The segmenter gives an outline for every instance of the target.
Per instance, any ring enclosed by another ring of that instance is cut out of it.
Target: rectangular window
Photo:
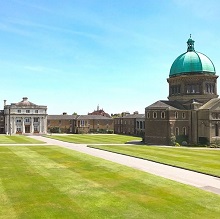
[[[39,121],[38,118],[34,118],[34,122],[38,122]]]
[[[38,113],[38,110],[35,110],[35,113]]]
[[[26,113],[30,113],[30,110],[26,110]]]
[[[30,122],[30,119],[28,118],[26,118],[25,121],[25,122],[29,123],[27,122]]]
[[[21,127],[17,127],[17,132],[21,132]]]
[[[17,110],[18,113],[21,113],[21,110]]]

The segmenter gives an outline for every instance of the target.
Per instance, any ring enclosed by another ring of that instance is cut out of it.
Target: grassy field
[[[45,136],[47,137],[63,141],[75,143],[84,144],[123,144],[127,142],[135,140],[140,140],[141,142],[141,138],[137,137],[123,135],[109,134],[82,134],[64,135],[58,135],[52,134],[54,135],[49,135]]]
[[[0,144],[33,144],[44,143],[44,142],[33,139],[22,135],[0,135]]]
[[[102,146],[91,146],[93,147],[110,151],[128,155],[143,158],[150,160],[159,162],[176,166],[205,173],[212,174],[220,177],[220,150],[216,149],[207,149],[177,148],[168,147],[148,146],[116,146],[110,145],[108,146],[104,145]]]
[[[131,168],[66,149],[55,146],[16,147],[12,146],[2,147],[0,149],[0,218],[8,219],[20,218],[18,219],[29,218],[76,218],[85,219],[124,218],[128,219],[131,218],[139,219],[144,218],[170,218],[191,218],[196,219],[207,218],[218,219],[220,214],[220,196],[189,186],[139,171]]]

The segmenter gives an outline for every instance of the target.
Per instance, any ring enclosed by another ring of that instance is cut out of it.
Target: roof
[[[208,110],[211,109],[215,106],[217,106],[215,105],[220,103],[220,99],[218,98],[214,98],[210,100],[209,101],[199,108],[199,110],[206,110],[204,109]]]
[[[177,57],[173,63],[171,67],[169,76],[171,77],[180,75],[193,73],[194,74],[208,74],[215,75],[216,71],[213,62],[207,56],[202,53],[198,52],[194,50],[194,42],[191,38],[187,40],[188,47],[187,52],[184,53]]]
[[[72,120],[77,118],[77,115],[48,115],[48,120]]]
[[[37,106],[37,105],[27,100],[29,99],[27,97],[23,97],[23,100],[17,103],[14,104],[17,106]]]
[[[162,109],[177,110],[185,110],[185,107],[177,101],[173,101],[159,100],[145,108],[148,109]]]
[[[97,115],[81,115],[77,117],[77,119],[81,119],[79,120],[83,119],[87,120],[85,119],[92,119],[101,120],[105,119],[106,121],[106,119],[110,120],[114,119],[110,117],[110,118],[105,116]]]
[[[120,118],[124,118],[133,119],[144,118],[145,116],[145,114],[129,114],[125,116],[115,117],[115,119]]]

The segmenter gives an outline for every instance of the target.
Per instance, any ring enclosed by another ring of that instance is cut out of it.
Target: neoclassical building
[[[195,51],[194,46],[194,40],[190,37],[187,42],[187,51],[176,58],[171,67],[168,80],[167,81],[169,85],[169,93],[168,100],[160,100],[145,108],[145,142],[149,144],[170,144],[173,137],[180,143],[184,141],[190,144],[209,144],[214,141],[218,140],[219,136],[220,120],[220,99],[218,99],[217,90],[217,78],[216,71],[213,62],[207,56],[202,53]]]
[[[46,134],[47,132],[47,106],[37,105],[29,101],[27,97],[24,97],[23,100],[17,103],[11,103],[10,105],[6,105],[6,100],[4,105],[5,127],[5,133],[8,134]]]

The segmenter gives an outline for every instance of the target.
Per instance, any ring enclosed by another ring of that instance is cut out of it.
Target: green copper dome
[[[199,52],[196,52],[194,49],[194,42],[191,38],[191,35],[187,42],[188,46],[187,51],[176,58],[171,67],[169,76],[172,77],[172,76],[176,76],[194,73],[199,74],[210,74],[215,75],[216,72],[215,69],[214,65],[210,59],[205,55]]]

